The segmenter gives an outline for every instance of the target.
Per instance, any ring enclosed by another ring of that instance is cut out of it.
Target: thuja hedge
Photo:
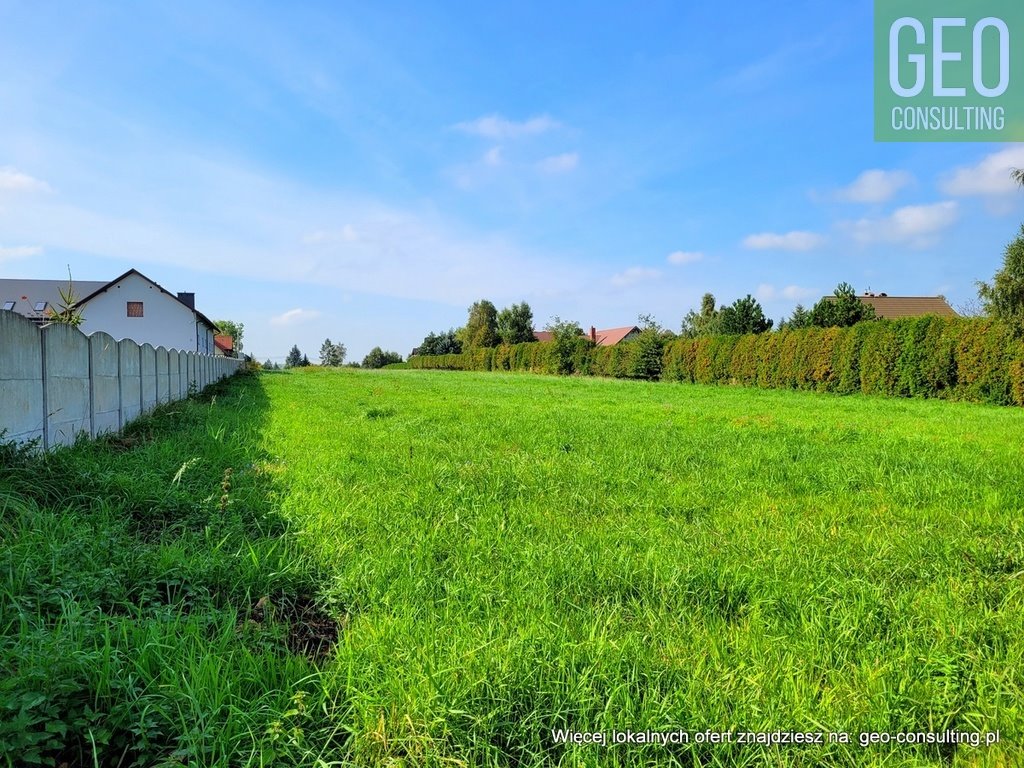
[[[1004,325],[988,319],[927,317],[869,321],[847,328],[785,330],[780,332],[741,336],[717,336],[656,342],[660,352],[660,365],[651,362],[652,337],[609,347],[596,347],[584,337],[560,346],[553,342],[531,343],[480,349],[457,355],[411,357],[409,368],[490,371],[520,371],[612,376],[623,378],[649,378],[706,384],[734,384],[849,394],[857,392],[905,397],[937,397],[1024,406],[1024,346]]]

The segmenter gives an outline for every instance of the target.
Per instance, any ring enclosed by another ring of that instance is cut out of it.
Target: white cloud
[[[784,300],[797,301],[808,298],[817,294],[818,292],[812,289],[794,285],[790,285],[780,289],[775,287],[774,285],[761,283],[757,288],[755,295],[759,300],[764,301]]]
[[[1021,194],[1020,185],[1010,177],[1011,171],[1016,168],[1024,168],[1024,146],[1014,146],[988,155],[975,165],[959,167],[945,175],[940,181],[940,189],[946,194],[959,197],[976,196],[992,198],[1006,197]]]
[[[340,230],[333,231],[319,230],[310,233],[302,237],[301,242],[306,245],[319,245],[343,243],[352,243],[359,240],[359,234],[353,226],[347,224]]]
[[[667,260],[670,264],[677,265],[681,265],[693,263],[704,259],[704,254],[701,252],[675,251],[668,255]]]
[[[872,243],[879,242],[905,244],[919,248],[928,247],[934,243],[938,234],[956,222],[959,216],[959,204],[953,200],[933,204],[901,207],[886,217],[863,218],[852,222],[846,222],[840,226],[848,231],[855,240],[862,243]]]
[[[744,239],[743,244],[747,249],[760,250],[807,251],[813,250],[824,244],[826,238],[815,233],[804,231],[793,231],[785,234],[769,233],[761,233],[748,236]]]
[[[484,154],[483,159],[483,163],[488,166],[495,167],[501,165],[503,161],[501,146],[495,146]]]
[[[458,123],[454,128],[465,133],[495,140],[520,138],[524,136],[539,135],[560,127],[559,123],[546,115],[536,116],[523,121],[517,122],[496,114],[492,114],[470,121]]]
[[[14,191],[29,190],[33,190],[44,191],[49,190],[49,186],[44,182],[34,178],[13,168],[9,167],[0,167],[0,190],[10,190]]]
[[[288,326],[295,325],[318,318],[322,314],[318,311],[300,308],[296,308],[270,318],[270,324],[278,326]]]
[[[887,171],[874,169],[865,171],[861,174],[849,185],[837,191],[836,196],[841,200],[858,203],[880,203],[888,201],[901,189],[913,183],[914,177],[907,171]]]
[[[6,247],[0,246],[0,262],[14,260],[39,255],[43,253],[43,248],[36,246],[28,246]]]
[[[642,267],[631,267],[620,273],[613,276],[610,281],[613,286],[620,287],[626,287],[641,282],[658,278],[661,274],[659,270]]]
[[[537,166],[542,172],[549,173],[563,173],[568,172],[576,168],[579,163],[579,154],[572,152],[547,157],[540,161]]]

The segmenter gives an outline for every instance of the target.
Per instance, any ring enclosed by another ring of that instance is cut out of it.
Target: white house
[[[213,354],[216,325],[195,308],[193,293],[172,294],[136,270],[132,269],[108,283],[93,281],[73,281],[72,286],[76,297],[75,308],[81,312],[83,320],[79,328],[85,335],[102,330],[117,339],[129,338],[140,344],[148,343],[155,347]],[[68,288],[68,281],[52,280],[22,280],[0,279],[0,309],[16,312],[43,325],[52,314],[61,310],[64,304],[59,292]]]

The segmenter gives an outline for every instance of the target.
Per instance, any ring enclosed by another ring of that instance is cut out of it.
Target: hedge
[[[490,371],[519,371],[550,374],[562,372],[628,378],[649,378],[704,384],[728,384],[849,394],[858,393],[905,397],[934,397],[1024,406],[1024,342],[1014,338],[1007,327],[990,319],[925,316],[916,318],[867,321],[848,328],[786,330],[756,335],[679,338],[664,343],[649,336],[610,347],[596,347],[583,336],[559,348],[554,342],[539,342],[480,349],[457,355],[410,357],[409,368]],[[660,360],[651,353],[660,348]]]

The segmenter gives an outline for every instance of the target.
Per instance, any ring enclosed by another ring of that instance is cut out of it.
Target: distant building
[[[935,315],[947,317],[954,317],[959,316],[942,296],[928,297],[910,297],[890,296],[885,293],[866,292],[857,297],[861,302],[873,306],[877,317],[885,319],[891,319],[929,315]],[[836,296],[825,296],[825,300],[834,301]]]
[[[232,357],[236,357],[233,346],[233,337],[229,335],[221,334],[214,335],[214,348],[216,356]]]
[[[136,270],[132,269],[111,281],[73,281],[71,285],[76,299],[74,307],[82,314],[81,332],[88,334],[98,331],[106,332],[116,339],[130,338],[140,344],[148,343],[155,347],[214,354],[216,326],[208,317],[196,310],[194,292],[173,294]],[[32,280],[0,279],[0,309],[18,313],[40,325],[48,323],[51,317],[63,308],[62,290],[68,289],[68,280]]]
[[[632,326],[601,330],[591,326],[588,337],[598,346],[613,346],[619,343],[633,339],[641,332],[638,326]],[[553,335],[550,331],[534,331],[534,336],[537,341],[553,341]]]

